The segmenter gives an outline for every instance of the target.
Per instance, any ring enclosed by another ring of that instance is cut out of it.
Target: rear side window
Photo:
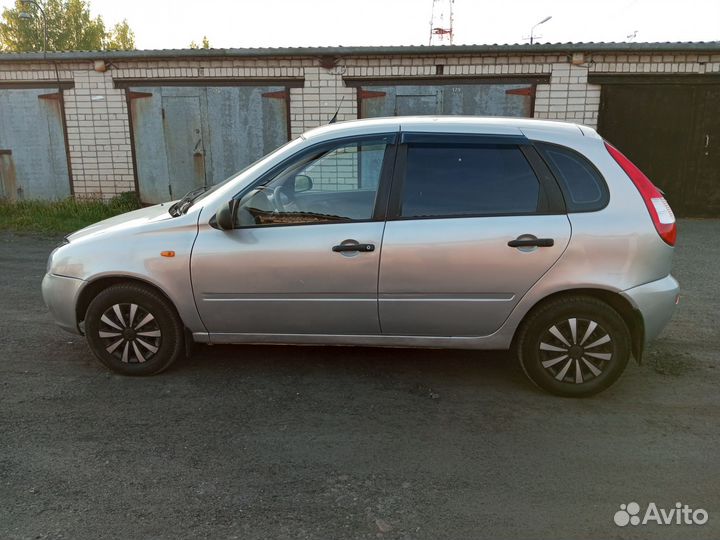
[[[539,182],[533,170],[520,149],[516,146],[486,145],[482,146],[412,145],[407,148],[406,172],[403,185],[401,217],[450,217],[476,215],[527,214],[537,212],[541,192]]]
[[[585,158],[578,153],[565,147],[546,143],[539,143],[537,146],[555,176],[559,181],[568,212],[586,212],[600,210],[607,205],[609,197],[608,190],[604,180],[595,167]]]

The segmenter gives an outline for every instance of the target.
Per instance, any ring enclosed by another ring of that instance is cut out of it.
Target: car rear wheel
[[[517,351],[521,366],[526,374],[536,385],[553,394],[568,397],[586,397],[599,393],[613,384],[624,371],[631,353],[631,340],[629,331],[621,316],[610,306],[593,297],[573,296],[556,299],[541,306],[529,315],[518,330]]]
[[[127,375],[150,375],[158,373],[169,367],[182,353],[184,346],[183,326],[172,305],[163,296],[146,286],[128,283],[114,285],[100,292],[92,301],[87,310],[85,320],[85,333],[92,352],[104,365],[115,372]]]

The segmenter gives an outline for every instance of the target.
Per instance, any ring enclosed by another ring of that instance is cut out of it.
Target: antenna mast
[[[430,27],[429,45],[453,45],[453,8],[454,0],[433,0]]]

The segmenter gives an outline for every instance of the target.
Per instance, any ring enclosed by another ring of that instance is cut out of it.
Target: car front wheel
[[[517,351],[521,366],[528,377],[538,386],[555,395],[570,397],[586,397],[599,393],[613,384],[624,371],[631,353],[631,340],[629,331],[622,317],[609,305],[593,297],[573,296],[549,301],[530,314],[518,330]]]
[[[92,301],[87,310],[85,320],[85,333],[92,352],[104,365],[115,372],[127,375],[150,375],[158,373],[170,366],[181,355],[184,348],[183,326],[171,303],[160,294],[148,287],[138,284],[128,283],[113,285],[99,293]]]

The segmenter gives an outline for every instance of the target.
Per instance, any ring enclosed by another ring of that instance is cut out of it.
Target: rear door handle
[[[367,244],[353,243],[351,244],[342,244],[331,247],[333,252],[357,252],[355,251],[364,252],[372,252],[376,249],[374,244]]]
[[[513,240],[509,241],[507,245],[510,247],[550,247],[554,246],[554,239],[550,238],[520,238]]]

